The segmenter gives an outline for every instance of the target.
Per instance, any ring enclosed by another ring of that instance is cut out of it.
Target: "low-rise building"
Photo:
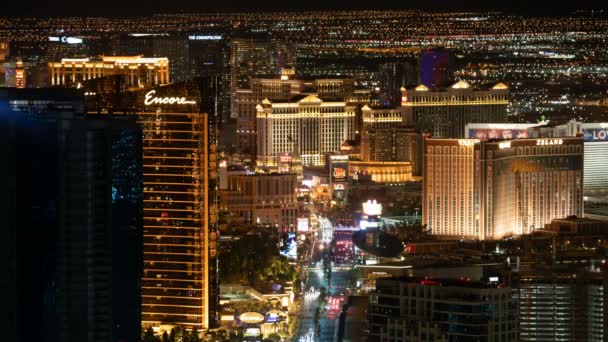
[[[492,282],[471,281],[466,279],[397,278],[376,279],[376,290],[369,295],[368,324],[368,341],[501,341],[517,341],[517,328],[516,303],[511,294],[511,289]]]
[[[295,231],[299,209],[297,198],[297,174],[234,174],[228,176],[227,189],[220,191],[220,205],[222,210],[229,213],[228,220],[235,223],[271,225],[282,230]]]
[[[397,162],[393,161],[387,162],[350,161],[349,162],[349,172],[356,181],[359,177],[366,176],[370,176],[372,181],[379,183],[399,183],[408,182],[414,180],[412,176],[412,164],[409,162]]]
[[[608,316],[606,311],[608,300],[608,292],[605,287],[608,282],[608,277],[605,271],[594,269],[582,270],[569,266],[540,269],[536,267],[531,270],[517,272],[512,275],[512,286],[515,290],[514,296],[518,302],[519,312],[519,332],[518,341],[605,341],[605,335],[608,328]]]

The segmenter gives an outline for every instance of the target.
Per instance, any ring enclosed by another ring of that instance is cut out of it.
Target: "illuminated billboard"
[[[337,200],[345,200],[346,198],[346,187],[344,183],[334,183],[332,186],[332,199]]]
[[[308,232],[309,230],[309,222],[308,218],[298,218],[297,221],[297,231],[300,232]]]
[[[469,129],[467,136],[469,138],[474,138],[483,140],[502,139],[528,138],[528,133],[527,129]]]
[[[527,123],[523,124],[517,123],[477,123],[465,125],[465,134],[466,138],[474,138],[482,140],[487,140],[497,139],[499,140],[512,139],[529,138],[528,129],[532,127],[538,127],[536,126],[546,125],[546,123]]]
[[[289,173],[291,168],[292,158],[293,157],[289,154],[285,153],[286,154],[280,154],[279,157],[279,172],[282,173]]]
[[[608,128],[597,128],[589,129],[583,128],[582,130],[583,134],[583,138],[585,142],[608,142]]]
[[[296,234],[291,232],[289,232],[287,238],[279,252],[282,255],[290,259],[297,259],[297,245]]]
[[[348,156],[342,155],[330,156],[330,170],[331,182],[346,182],[348,175]]]

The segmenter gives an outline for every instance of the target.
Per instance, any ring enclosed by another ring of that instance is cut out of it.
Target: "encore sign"
[[[188,100],[184,97],[157,97],[153,95],[157,92],[154,90],[150,90],[145,96],[144,104],[147,105],[173,104],[184,105],[190,104],[194,104],[197,102]]]

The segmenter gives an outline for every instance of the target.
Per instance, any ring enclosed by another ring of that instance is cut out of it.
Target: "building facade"
[[[239,114],[237,110],[237,89],[242,89],[248,86],[250,79],[258,77],[275,77],[280,75],[282,68],[295,65],[295,48],[291,44],[265,37],[235,37],[230,42],[230,90],[232,99],[231,104],[231,118],[237,118]]]
[[[481,90],[474,89],[471,85],[464,81],[460,81],[447,88],[433,89],[425,85],[420,85],[412,89],[402,89],[401,104],[404,108],[404,118],[413,121],[417,129],[428,133],[435,138],[463,138],[465,126],[470,123],[485,122],[493,122],[497,123],[506,122],[507,118],[506,110],[508,102],[508,87],[501,82],[489,89]]]
[[[419,61],[419,83],[431,88],[436,89],[448,86],[453,80],[453,76],[456,66],[454,53],[449,50],[442,48],[436,48],[424,51],[421,53]]]
[[[257,113],[256,106],[260,104],[265,100],[276,101],[286,101],[297,96],[314,94],[325,100],[333,100],[351,102],[360,100],[365,94],[354,93],[353,79],[329,79],[299,80],[295,78],[296,70],[290,67],[286,67],[281,70],[280,78],[252,78],[249,83],[249,88],[241,88],[236,90],[237,136],[237,147],[241,153],[255,157],[257,152],[256,146],[257,142]]]
[[[257,152],[256,146],[257,142],[257,131],[256,106],[266,99],[281,100],[285,101],[301,92],[301,83],[294,79],[295,70],[287,68],[282,70],[282,77],[275,79],[267,79],[255,78],[250,80],[250,89],[243,88],[236,90],[237,148],[242,154],[255,156]]]
[[[0,93],[0,138],[4,164],[1,171],[0,194],[1,211],[5,218],[2,231],[7,295],[2,301],[7,308],[5,336],[12,341],[139,341],[141,334],[142,214],[142,188],[141,131],[134,121],[126,118],[94,118],[85,116],[82,95],[74,89],[3,89]]]
[[[215,146],[210,144],[208,119],[206,115],[193,112],[142,112],[137,114],[138,120],[144,131],[144,273],[142,280],[142,321],[144,326],[158,326],[162,324],[172,324],[192,328],[204,329],[213,325],[217,299],[213,295],[217,266],[217,233],[215,225],[218,209],[211,192],[210,178],[215,176]]]
[[[411,126],[407,126],[403,118],[403,112],[401,107],[393,108],[372,108],[363,105],[362,112],[361,148],[361,160],[368,163],[377,162],[406,162],[410,164],[411,170],[411,175],[420,176],[422,171],[422,143],[423,135]]]
[[[583,138],[540,138],[488,142],[475,139],[426,139],[424,144],[423,191],[423,223],[428,226],[433,234],[481,239],[498,239],[506,236],[525,234],[541,228],[555,218],[560,218],[572,215],[583,216]]]
[[[217,323],[219,281],[217,273],[218,241],[218,200],[216,190],[218,172],[217,157],[217,115],[209,114],[214,106],[213,83],[207,78],[155,88],[133,91],[123,95],[124,101],[130,103],[124,107],[131,109],[124,115],[134,115],[143,132],[143,181],[144,185],[143,234],[144,242],[142,288],[142,328],[152,327],[158,332],[178,325],[188,329],[196,328],[200,330],[215,327]]]
[[[367,313],[367,324],[368,328],[367,341],[392,341],[396,342],[425,341],[517,341],[516,303],[511,294],[511,289],[492,284],[476,281],[446,279],[410,278],[382,278],[376,280],[376,290],[369,295],[369,307]]]
[[[64,58],[59,62],[49,62],[48,65],[50,81],[50,86],[59,86],[76,87],[88,80],[108,76],[120,74],[125,76],[127,84],[130,88],[141,88],[159,85],[164,85],[169,83],[169,60],[163,57],[157,58],[145,58],[142,56],[102,56],[98,59],[82,58]]]
[[[380,64],[378,68],[378,73],[380,93],[380,100],[382,105],[393,106],[400,106],[400,87],[409,87],[418,84],[418,76],[417,67],[413,61],[401,61],[399,62],[388,62]]]
[[[584,141],[584,191],[586,196],[590,196],[600,198],[604,201],[608,201],[608,157],[608,123],[580,123],[579,133],[582,133]]]
[[[22,60],[18,59],[16,63],[15,74],[15,87],[18,88],[25,88],[26,86],[26,71]]]
[[[387,162],[377,162],[357,161],[349,161],[349,171],[354,180],[360,180],[368,176],[371,181],[378,183],[388,183],[395,184],[413,181],[412,172],[412,164],[409,162],[395,162],[391,161]]]
[[[227,213],[227,218],[233,223],[270,225],[282,231],[295,231],[299,210],[297,198],[297,174],[237,174],[228,176],[227,189],[220,192],[220,208]]]
[[[515,297],[518,302],[519,312],[519,341],[604,341],[608,322],[607,306],[608,302],[608,292],[606,288],[608,280],[604,271],[594,272],[584,271],[565,268],[539,269],[519,272],[514,274],[512,285],[515,291]]]
[[[530,124],[513,124],[487,123],[467,125],[466,130],[467,138],[477,138],[482,140],[495,139],[536,138],[553,138],[583,136],[584,144],[584,195],[603,202],[608,201],[608,161],[605,157],[608,153],[608,123],[595,122],[590,124],[571,120],[567,123],[556,125],[548,121]]]
[[[339,151],[342,143],[346,140],[353,140],[355,133],[355,115],[356,107],[343,102],[327,102],[314,95],[310,95],[283,102],[273,102],[266,100],[256,107],[257,131],[257,166],[277,166],[279,154],[291,153],[295,150],[299,154],[303,166],[320,166],[325,164],[325,153]]]
[[[365,104],[361,109],[361,131],[363,132],[367,129],[390,128],[407,126],[408,122],[404,118],[403,107],[371,107]]]

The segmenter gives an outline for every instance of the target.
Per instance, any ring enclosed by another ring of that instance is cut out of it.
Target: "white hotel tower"
[[[343,142],[354,138],[355,130],[355,114],[356,106],[337,101],[327,102],[314,95],[303,95],[287,101],[275,102],[265,99],[256,107],[257,133],[257,166],[277,166],[278,156],[283,153],[291,153],[295,151],[300,154],[303,166],[320,166],[325,164],[324,153],[339,151],[340,146]]]

